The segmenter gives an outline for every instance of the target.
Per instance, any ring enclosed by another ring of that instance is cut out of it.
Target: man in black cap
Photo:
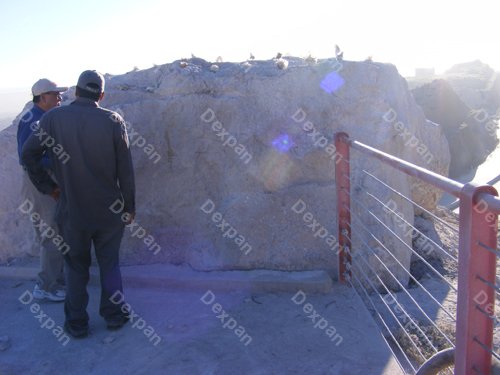
[[[40,193],[31,182],[26,171],[23,175],[22,194],[24,201],[19,208],[24,212],[29,213],[34,225],[36,241],[35,246],[40,249],[33,251],[36,255],[40,254],[40,270],[33,292],[33,297],[41,300],[45,299],[55,302],[64,301],[65,297],[63,267],[63,257],[66,247],[58,245],[59,234],[54,218],[56,206],[57,190],[52,197]],[[69,88],[63,87],[48,79],[42,77],[32,87],[33,105],[20,119],[17,131],[17,140],[19,160],[24,170],[26,169],[21,160],[21,151],[25,143],[31,134],[38,133],[38,122],[45,112],[61,105],[61,93]],[[51,173],[51,161],[46,155],[40,160],[44,169]]]
[[[56,219],[65,241],[71,248],[65,256],[67,291],[65,303],[65,330],[74,337],[84,337],[88,335],[88,315],[86,309],[88,302],[87,286],[91,261],[91,244],[93,244],[100,271],[101,289],[100,314],[106,321],[109,329],[121,328],[129,319],[123,300],[118,304],[111,301],[111,296],[123,292],[119,261],[119,248],[125,225],[132,222],[135,214],[135,182],[128,137],[124,120],[116,113],[100,107],[98,103],[104,96],[104,77],[96,71],[88,70],[80,75],[76,89],[76,100],[70,105],[54,109],[45,115],[40,122],[40,129],[54,142],[44,142],[36,137],[29,138],[22,151],[22,159],[28,170],[31,179],[40,192],[50,194],[60,188]],[[70,157],[66,163],[54,158],[54,170],[57,183],[38,164],[44,152],[50,155],[56,152],[54,144],[61,146]],[[123,215],[118,215],[109,208],[119,199],[123,204]]]

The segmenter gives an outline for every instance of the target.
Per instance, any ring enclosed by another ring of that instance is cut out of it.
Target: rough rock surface
[[[483,163],[491,152],[495,149],[498,142],[496,134],[496,119],[488,114],[487,110],[471,110],[454,91],[451,84],[446,80],[440,79],[412,90],[413,95],[416,101],[422,108],[428,119],[442,126],[449,144],[451,159],[449,171],[450,177],[455,178],[464,174]]]
[[[442,74],[423,77],[407,77],[410,89],[414,89],[424,85],[428,84],[437,79],[442,79],[447,81],[458,96],[469,108],[476,110],[483,109],[487,111],[490,115],[494,115],[498,110],[500,106],[500,73],[496,72],[488,65],[478,60],[468,62],[455,65]]]
[[[367,62],[341,62],[331,59],[312,64],[298,58],[287,58],[288,66],[280,70],[275,61],[253,61],[245,63],[219,63],[219,70],[211,69],[212,64],[200,59],[176,62],[118,76],[107,76],[107,91],[103,106],[121,112],[128,123],[136,172],[138,209],[135,229],[126,229],[123,244],[123,260],[127,263],[187,263],[199,270],[258,268],[288,270],[326,269],[334,276],[337,271],[335,168],[336,155],[331,145],[335,132],[343,131],[359,141],[443,174],[447,174],[449,159],[448,146],[440,127],[427,121],[409,91],[406,82],[392,65]],[[353,151],[351,155],[351,179],[352,209],[359,219],[353,219],[354,254],[366,246],[379,247],[368,232],[373,232],[407,270],[410,263],[410,251],[372,217],[371,212],[391,222],[398,234],[411,246],[411,236],[366,193],[366,188],[384,204],[392,199],[397,205],[396,210],[409,222],[413,222],[413,207],[364,172],[369,172],[427,208],[433,209],[439,196],[435,189],[412,183],[407,176]],[[0,158],[2,197],[0,201],[0,224],[4,230],[0,240],[0,260],[27,252],[31,242],[28,217],[19,212],[20,171],[15,154],[15,126],[0,133]],[[407,272],[396,264],[390,253],[383,253],[382,257],[399,280],[407,282]],[[365,258],[378,269],[377,260],[371,255]]]
[[[444,73],[444,77],[450,84],[462,100],[472,109],[486,109],[490,114],[494,115],[500,106],[500,74],[496,72],[488,65],[478,60],[466,63],[457,64]]]

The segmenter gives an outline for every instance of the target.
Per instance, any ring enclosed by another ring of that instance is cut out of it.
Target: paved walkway
[[[108,331],[98,314],[99,282],[94,278],[89,287],[91,297],[89,307],[91,335],[87,338],[78,340],[65,336],[60,329],[64,320],[62,304],[42,302],[30,299],[36,267],[0,267],[0,375],[42,374],[207,374],[323,374],[354,375],[401,374],[400,370],[363,304],[351,288],[332,283],[322,272],[293,273],[261,271],[202,273],[175,266],[153,265],[146,266],[122,267],[126,298],[135,314],[131,322],[121,330],[114,332]],[[8,336],[7,344],[2,340],[2,336]]]

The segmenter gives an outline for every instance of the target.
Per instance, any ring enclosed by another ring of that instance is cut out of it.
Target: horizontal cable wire
[[[477,374],[482,375],[487,375],[485,374],[481,371],[479,369],[478,370],[474,364],[472,367],[472,368]]]
[[[372,288],[383,301],[393,317],[394,317],[400,326],[405,332],[410,340],[413,342],[406,330],[401,324],[398,319],[394,314],[391,308],[387,304],[387,303],[380,294],[375,287],[372,282],[364,272],[357,261],[354,265],[361,271]],[[432,342],[419,326],[406,311],[406,310],[396,298],[393,298],[397,305],[400,309],[411,322],[418,330],[427,341],[428,343],[434,350],[437,354],[438,350],[435,347]],[[370,265],[361,257],[363,261],[377,278],[388,294],[392,295],[389,289],[386,285],[380,278]],[[424,360],[426,360],[425,356],[421,353],[420,349],[415,346],[415,347],[419,352]]]
[[[473,364],[472,368],[475,372],[476,374],[483,375],[488,375],[486,374],[485,374],[474,365]]]
[[[429,263],[427,261],[402,239],[390,228],[381,220],[373,213],[362,204],[359,202],[355,202],[361,205],[369,214],[383,226],[395,237],[407,248],[413,253],[421,260],[431,269],[456,292],[457,290],[444,276]],[[369,234],[373,235],[371,232]]]
[[[381,161],[385,164],[408,175],[415,177],[429,184],[437,187],[442,190],[446,191],[458,198],[465,184],[450,179],[439,174],[389,154],[383,152],[367,145],[354,140],[348,140],[346,141],[351,147],[351,148],[359,151],[364,154]],[[493,205],[494,203],[500,212],[500,200],[488,199]],[[490,195],[486,195],[490,198],[494,198]]]
[[[474,306],[484,315],[491,320],[496,324],[498,323],[496,316],[492,315],[491,315],[481,307],[477,304]]]
[[[389,207],[375,196],[367,191],[365,190],[366,195],[370,196],[381,204],[402,220],[402,221],[414,230],[419,234],[436,246],[439,249],[446,255],[455,261],[458,262],[458,258],[457,258],[451,254],[442,247],[429,237],[423,233],[413,225],[404,219],[404,217],[400,215]],[[362,189],[364,188],[360,186],[361,190]]]
[[[361,240],[367,249],[370,250],[371,254],[377,258],[377,259],[394,279],[410,299],[425,317],[441,334],[452,347],[455,347],[454,343],[447,336],[434,322],[422,308],[420,305],[408,291],[394,275],[389,269],[386,265],[375,253],[365,241],[361,237]],[[454,321],[456,320],[447,309],[442,306],[422,285],[422,287],[450,318]],[[369,264],[368,266],[377,277],[380,281],[380,279],[376,273]],[[388,288],[381,282],[389,293]],[[365,263],[364,259],[362,258]],[[425,338],[426,337],[424,333]]]
[[[421,232],[408,222],[396,212],[379,200],[376,196],[369,193],[365,191],[366,194],[380,203],[386,208],[388,208],[391,212],[402,220],[406,224],[412,228],[418,233],[430,241],[436,246],[444,253],[457,262],[457,259],[450,254],[441,247],[427,236]],[[362,171],[370,176],[391,190],[399,196],[403,198],[421,209],[429,214],[444,225],[456,232],[458,232],[457,228],[454,227],[449,224],[433,214],[402,194],[396,191],[386,184],[381,181],[377,178],[364,170]],[[407,247],[409,247],[402,239],[381,221],[379,219],[371,210],[367,210],[372,217],[373,217],[403,243]],[[496,359],[500,360],[500,356],[485,345],[476,338],[473,339],[485,350],[491,353]],[[500,249],[494,249],[487,246],[479,242],[479,245],[494,254],[498,258],[500,258]],[[442,277],[445,282],[454,290],[456,290],[443,276],[422,258],[419,258],[430,267],[438,276]],[[490,282],[487,281],[478,275],[477,277],[484,283],[492,288],[498,293],[500,293],[500,289]],[[492,320],[496,323],[498,323],[497,319],[493,316],[491,316],[485,311],[480,307],[476,305],[479,311]],[[367,232],[379,243],[392,255],[392,254],[380,241],[380,240],[369,231]],[[376,255],[374,251],[373,254],[383,265],[383,263]],[[474,370],[479,373],[482,373],[478,369],[477,370],[474,365]],[[357,261],[355,264],[360,270],[360,268]],[[440,331],[446,339],[448,339],[446,335]],[[361,222],[358,218],[354,215],[355,219]],[[392,277],[395,276],[388,270]],[[378,276],[377,276],[380,282],[382,282]],[[344,175],[345,177],[349,178],[348,176]],[[352,215],[353,213],[349,208]],[[368,249],[370,247],[367,245]],[[413,238],[413,232],[412,235]],[[498,281],[498,275],[497,278]],[[386,285],[382,283],[385,286]]]
[[[486,280],[482,277],[480,275],[476,275],[477,278],[485,284],[496,291],[496,293],[500,294],[500,288],[490,282]]]
[[[446,337],[446,335],[436,326],[432,320],[420,306],[418,303],[402,284],[399,281],[396,277],[387,267],[380,258],[376,255],[365,241],[361,239],[367,249],[371,250],[370,251],[384,267],[408,296],[417,307],[424,315],[435,327],[442,335]],[[387,286],[385,284],[380,278],[375,270],[361,257],[364,263],[369,267],[373,274],[377,277],[388,293],[391,293]],[[395,299],[399,306],[404,310],[397,300]],[[453,346],[455,345],[449,340],[447,341]],[[429,342],[432,347],[432,344],[429,340]],[[358,257],[354,257],[355,260]],[[425,336],[423,332],[421,333]],[[450,318],[454,319],[453,317]]]
[[[456,292],[457,290],[443,275],[431,265],[419,254],[410,246],[403,241],[405,240],[402,239],[393,231],[382,221],[365,206],[358,201],[355,203],[360,204],[360,206],[372,216],[383,226],[406,247],[428,266],[431,269]],[[367,230],[369,234],[373,236],[377,241],[377,242],[381,243],[369,230]],[[344,205],[344,209],[345,208],[351,211],[353,217],[357,217],[348,207]],[[391,254],[393,253],[388,250]],[[350,196],[351,194],[348,192]],[[384,246],[385,247],[383,244],[380,245]],[[345,189],[342,190],[346,191]]]
[[[406,336],[420,355],[423,360],[426,361],[426,357],[421,351],[402,324],[398,318],[394,313],[382,296],[378,293],[376,288],[370,279],[363,270],[359,264],[355,264],[355,267],[359,269],[362,274],[364,278],[370,285],[377,295],[382,301],[396,322],[403,331]],[[405,314],[415,327],[417,327],[421,333],[428,341],[432,348],[437,352],[437,350],[433,345],[425,334],[420,328],[406,312],[406,311],[396,299],[396,302],[400,308]],[[384,287],[388,290],[385,286],[384,283]],[[368,297],[370,300],[372,298]]]
[[[338,153],[336,154],[340,156],[340,160],[344,161],[349,164],[351,164],[351,162],[349,158],[345,158],[340,154]]]
[[[374,179],[389,189],[396,194],[427,213],[440,222],[444,225],[446,226],[457,233],[459,232],[458,228],[456,228],[452,226],[448,223],[442,219],[438,217],[433,213],[421,206],[420,205],[396,190],[379,179],[370,173],[363,169],[362,171],[366,174]]]
[[[480,241],[478,241],[478,245],[491,253],[493,253],[496,257],[500,258],[500,251],[492,248],[484,244]]]
[[[498,360],[500,360],[500,355],[495,352],[490,348],[483,343],[476,337],[474,337],[473,340],[474,341],[478,344],[486,351],[491,354]]]
[[[357,276],[353,273],[353,278],[357,281],[366,297],[369,301],[372,307],[376,313],[379,319],[391,337],[394,343],[395,343],[414,372],[416,372],[415,368],[395,337],[378,310],[369,296],[365,288],[359,280]],[[349,282],[351,285],[361,298],[361,296],[349,278]],[[398,362],[399,363],[398,357],[394,353],[390,345],[388,345],[391,351]],[[400,363],[400,366],[403,370],[403,367]]]
[[[412,275],[410,271],[406,269],[392,252],[368,229],[366,227],[357,217],[358,216],[352,215],[360,223],[364,230],[382,246],[387,252],[401,267],[418,286],[422,288],[423,291],[427,293],[436,304],[454,321],[456,321],[456,319],[429,291]],[[371,249],[362,238],[360,238],[363,243],[374,253]],[[384,263],[380,259],[379,261],[386,267]],[[352,227],[350,225],[351,229],[352,231]],[[405,290],[407,289],[403,287]]]
[[[387,187],[400,196],[429,214],[446,226],[452,230],[458,232],[458,230],[433,214],[398,192],[394,190],[371,174],[363,170],[367,174]],[[446,254],[449,255],[448,253],[433,241],[410,224],[403,218],[391,209],[388,209],[404,221],[408,225],[423,236],[434,243],[434,244]],[[481,342],[476,338],[473,339],[484,349],[491,353],[496,358],[500,360],[500,357],[488,347]],[[500,248],[493,249],[481,243],[478,244],[498,257],[500,257]],[[500,289],[491,283],[479,276],[477,276],[479,279],[499,293]],[[494,321],[497,322],[496,318],[491,316],[477,305],[475,306],[485,315]],[[388,207],[373,195],[367,192],[366,194],[377,200],[385,207]],[[401,241],[401,239],[391,230],[382,223],[382,224]],[[380,222],[374,213],[370,211],[367,212]],[[481,374],[483,373],[474,366],[472,367],[477,373]],[[372,233],[368,231],[372,237],[376,239],[380,244],[380,242]],[[456,291],[456,290],[452,285],[448,283],[450,287]],[[456,262],[458,260],[450,255]],[[440,276],[442,275],[438,272],[435,272]],[[498,283],[498,275],[496,278]],[[433,266],[428,265],[433,269]],[[445,278],[444,281],[448,282]],[[390,254],[393,254],[389,251]]]
[[[423,233],[413,225],[407,221],[400,215],[395,211],[390,208],[383,202],[374,195],[368,192],[365,188],[360,185],[356,183],[354,184],[359,187],[362,190],[369,196],[378,202],[389,210],[402,220],[406,224],[422,236],[428,240],[444,253],[446,255],[451,258],[458,263],[458,259],[443,248],[433,240],[429,237]]]

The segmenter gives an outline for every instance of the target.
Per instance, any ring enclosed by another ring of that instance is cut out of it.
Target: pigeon
[[[343,59],[343,51],[341,51],[340,47],[337,45],[335,45],[335,56],[338,61],[342,61]]]
[[[313,64],[317,63],[317,59],[310,54],[305,58],[305,61],[309,64]]]
[[[255,57],[251,52],[250,55],[249,60],[254,60],[255,58]]]
[[[281,59],[282,55],[282,53],[278,52],[275,58],[276,59]]]
[[[282,58],[280,58],[276,61],[276,65],[279,69],[283,70],[286,70],[288,67],[288,61]]]

